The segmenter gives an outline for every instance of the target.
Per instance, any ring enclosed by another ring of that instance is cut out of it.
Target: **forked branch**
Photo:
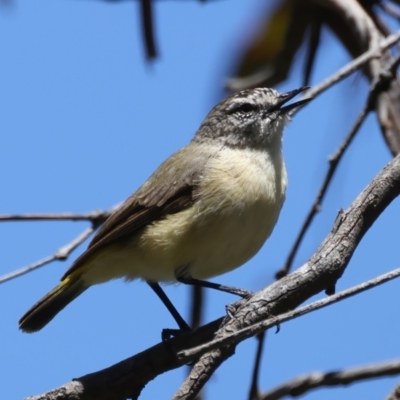
[[[332,289],[344,271],[363,236],[388,205],[400,194],[400,156],[396,156],[371,182],[346,211],[340,212],[330,233],[310,260],[299,269],[257,293],[248,300],[242,300],[232,305],[230,309],[234,318],[221,318],[196,330],[150,348],[109,368],[77,379],[60,388],[43,395],[30,398],[30,400],[47,400],[57,397],[58,400],[85,400],[90,399],[103,400],[137,398],[143,387],[158,375],[188,363],[191,359],[179,358],[178,353],[212,341],[229,336],[250,326],[296,308],[303,302],[323,290]],[[209,378],[214,370],[228,357],[234,353],[236,342],[202,355],[200,360],[195,363],[191,373],[183,386],[176,395],[176,399],[193,399],[196,393]]]

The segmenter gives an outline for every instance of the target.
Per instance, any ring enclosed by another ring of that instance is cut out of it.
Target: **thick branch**
[[[347,210],[339,213],[331,232],[310,260],[299,269],[263,290],[257,293],[247,301],[238,302],[234,317],[222,326],[216,335],[217,339],[226,337],[248,326],[295,308],[312,296],[325,289],[329,294],[333,292],[337,281],[342,275],[361,239],[381,213],[400,192],[400,154],[387,165],[357,198]],[[214,365],[220,365],[224,356],[213,351],[204,355],[202,359],[208,355]],[[198,364],[194,364],[195,375],[202,374]],[[185,382],[191,379],[190,375]],[[229,346],[234,348],[235,344]],[[187,400],[193,398],[188,396]]]
[[[158,344],[150,348],[106,369],[78,378],[56,389],[42,395],[30,397],[25,400],[120,400],[129,398],[136,399],[145,385],[159,375],[172,369],[180,367],[185,363],[177,359],[176,354],[181,351],[212,340],[214,333],[222,322],[222,318],[189,333],[182,334],[177,337]]]
[[[200,356],[206,352],[231,344],[236,344],[246,339],[264,332],[268,329],[275,326],[279,328],[281,324],[293,319],[328,306],[385,283],[396,278],[400,277],[400,268],[392,271],[330,296],[294,310],[283,313],[277,316],[272,316],[255,324],[250,325],[242,329],[225,336],[220,337],[210,342],[192,349],[186,350],[178,354],[178,357],[185,359],[192,359],[197,356]]]
[[[340,212],[331,232],[311,259],[298,270],[276,282],[253,296],[248,300],[242,300],[234,304],[231,310],[236,312],[233,319],[225,318],[224,323],[215,336],[214,334],[224,319],[219,319],[190,333],[181,335],[165,343],[160,343],[130,358],[104,370],[80,378],[54,391],[29,399],[42,400],[52,399],[56,394],[58,400],[68,399],[101,400],[136,398],[142,389],[148,382],[164,372],[181,366],[190,360],[184,359],[178,360],[177,354],[182,351],[211,341],[214,337],[218,338],[229,335],[248,326],[295,308],[307,299],[325,289],[332,288],[343,273],[352,255],[361,239],[373,223],[396,196],[400,195],[400,156],[397,156],[384,168],[351,205],[347,211]],[[201,363],[194,366],[197,376],[209,377],[208,367],[203,361],[211,355],[210,362],[215,366],[220,365],[234,351],[234,345],[223,350],[204,354],[201,359]],[[196,377],[196,391],[206,382],[201,381],[201,386]],[[76,387],[73,393],[66,388]],[[186,392],[195,393],[191,389],[186,387]]]

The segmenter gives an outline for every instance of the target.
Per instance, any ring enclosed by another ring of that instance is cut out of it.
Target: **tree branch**
[[[400,400],[400,384],[398,384],[389,395],[386,399],[387,400]]]
[[[129,398],[136,399],[145,385],[159,375],[173,369],[180,367],[186,364],[177,358],[176,354],[183,350],[211,340],[223,320],[219,319],[188,333],[184,333],[165,342],[160,343],[146,350],[103,370],[80,377],[56,389],[42,395],[27,398],[27,400],[65,400],[116,400]]]
[[[0,222],[21,221],[44,221],[66,220],[77,221],[86,220],[91,221],[92,225],[86,229],[70,242],[57,250],[54,254],[46,257],[27,266],[0,277],[0,284],[28,273],[57,260],[63,261],[67,259],[74,250],[88,238],[92,235],[91,234],[121,205],[119,204],[109,209],[111,210],[103,211],[98,210],[85,214],[64,213],[56,214],[36,214],[14,215],[0,215]]]
[[[30,400],[47,400],[57,395],[57,400],[89,400],[111,400],[137,397],[142,389],[148,382],[164,372],[181,366],[191,360],[178,358],[177,353],[220,338],[228,336],[245,328],[282,313],[292,310],[311,297],[325,289],[334,287],[337,281],[343,273],[353,253],[364,235],[383,211],[400,192],[400,156],[397,156],[377,175],[346,211],[340,212],[331,232],[308,262],[294,272],[253,295],[250,299],[241,300],[230,307],[233,318],[221,318],[191,332],[183,334],[164,343],[160,343],[130,358],[104,370],[80,378],[62,387],[43,395],[30,398]],[[193,378],[193,386],[185,386],[186,397],[180,397],[187,399],[201,388],[215,369],[228,357],[233,354],[235,345],[228,345],[219,350],[204,354],[194,366],[186,382]],[[211,365],[203,362],[208,357],[212,360]],[[73,393],[67,389],[72,387],[76,389]]]
[[[400,154],[387,165],[357,198],[347,210],[339,213],[331,232],[308,262],[296,271],[252,296],[249,300],[236,303],[236,312],[230,311],[235,317],[224,323],[215,336],[216,340],[224,338],[268,318],[295,308],[307,299],[323,290],[332,293],[337,281],[342,275],[361,239],[381,213],[400,192]],[[210,354],[213,358],[213,365],[221,365],[224,360],[224,354],[217,354],[215,350],[203,355],[200,362]],[[192,371],[194,376],[198,376],[202,374],[201,364],[196,363]],[[231,344],[224,347],[225,351],[229,354],[229,347],[233,352],[236,344]],[[192,378],[190,374],[185,383]],[[186,400],[193,398],[188,396]]]
[[[154,34],[154,28],[153,5],[152,0],[140,0],[141,10],[141,20],[143,41],[144,41],[146,52],[146,56],[147,60],[151,60],[157,57],[157,53]]]
[[[317,372],[311,373],[307,375],[297,377],[283,384],[276,387],[260,396],[258,400],[277,400],[287,396],[294,397],[298,397],[314,389],[323,387],[338,386],[344,386],[352,383],[370,379],[396,375],[400,374],[400,360],[385,362],[368,366],[359,367],[346,369],[341,371]]]
[[[256,335],[257,343],[257,348],[256,355],[253,367],[252,376],[250,387],[248,395],[248,400],[259,399],[260,394],[259,387],[259,380],[261,365],[262,354],[264,349],[266,333],[264,332],[260,333],[262,334]]]
[[[93,223],[92,226],[86,229],[75,238],[69,243],[61,248],[58,249],[54,254],[27,266],[0,277],[0,284],[1,284],[35,270],[48,264],[54,261],[61,260],[63,261],[67,259],[71,253],[93,233],[97,228]]]
[[[296,239],[291,249],[284,265],[276,274],[276,278],[280,279],[288,273],[293,263],[293,261],[301,243],[316,214],[321,211],[322,202],[338,166],[345,152],[352,142],[364,121],[368,115],[373,110],[381,92],[387,90],[392,80],[396,75],[396,71],[400,62],[400,56],[398,56],[387,66],[381,72],[371,84],[367,99],[363,108],[350,131],[342,143],[333,155],[329,159],[329,167],[322,184],[314,201],[308,213]]]
[[[0,222],[23,221],[58,221],[62,220],[79,221],[87,220],[96,223],[100,225],[102,223],[120,206],[118,205],[106,211],[97,210],[90,212],[86,214],[66,213],[61,213],[29,214],[20,214],[4,215],[0,215]]]
[[[376,47],[382,39],[383,35],[368,14],[356,0],[309,0],[328,10],[327,16],[327,22],[330,27],[339,38],[350,53],[354,56]],[[395,155],[400,152],[400,83],[399,79],[394,79],[387,92],[380,95],[377,104],[377,109],[378,119],[382,134],[392,154]],[[371,59],[364,71],[367,77],[372,81],[379,75],[386,65],[392,58],[390,51],[385,51],[379,59]]]
[[[381,41],[377,46],[366,51],[358,57],[353,60],[340,69],[329,77],[320,83],[314,86],[307,92],[307,96],[314,97],[322,93],[330,87],[344,79],[352,73],[358,70],[373,59],[380,57],[383,51],[396,44],[400,39],[400,31],[396,32]]]
[[[248,338],[262,333],[274,326],[279,327],[283,323],[301,316],[328,306],[380,285],[396,278],[400,277],[400,268],[390,272],[328,297],[292,311],[287,312],[275,317],[271,317],[256,324],[248,326],[227,336],[221,337],[210,342],[192,349],[186,350],[178,354],[178,357],[185,359],[191,359],[204,353],[230,344],[236,344]]]

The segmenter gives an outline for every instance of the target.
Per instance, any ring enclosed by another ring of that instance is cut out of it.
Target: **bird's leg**
[[[191,285],[195,285],[207,288],[210,288],[221,291],[236,295],[245,298],[251,296],[253,293],[250,291],[234,287],[228,286],[223,285],[216,283],[200,280],[185,276],[176,276],[177,281],[186,284]]]
[[[179,313],[158,283],[154,282],[147,281],[148,285],[150,286],[160,299],[169,311],[177,323],[180,329],[179,330],[175,329],[164,329],[162,333],[162,340],[166,340],[182,331],[190,331],[191,329],[189,325],[185,321]]]

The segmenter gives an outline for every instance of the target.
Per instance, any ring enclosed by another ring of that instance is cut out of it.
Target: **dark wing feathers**
[[[205,165],[211,154],[205,152],[194,158],[186,157],[189,146],[176,153],[164,162],[141,188],[131,196],[110,216],[97,233],[89,245],[88,249],[78,258],[62,278],[62,280],[83,265],[102,248],[116,241],[120,241],[130,237],[143,228],[155,221],[168,215],[182,211],[192,205],[194,201],[194,193]],[[180,161],[176,167],[176,161],[179,156]]]
[[[144,184],[132,195],[128,198],[116,212],[111,215],[99,230],[93,239],[89,246],[90,247],[94,245],[106,236],[118,226],[125,223],[127,219],[143,209],[162,208],[170,201],[182,195],[186,197],[189,189],[196,186],[204,168],[205,164],[210,157],[210,153],[201,153],[196,157],[190,157],[190,145],[174,154],[162,164]],[[134,218],[131,222],[135,222]]]

